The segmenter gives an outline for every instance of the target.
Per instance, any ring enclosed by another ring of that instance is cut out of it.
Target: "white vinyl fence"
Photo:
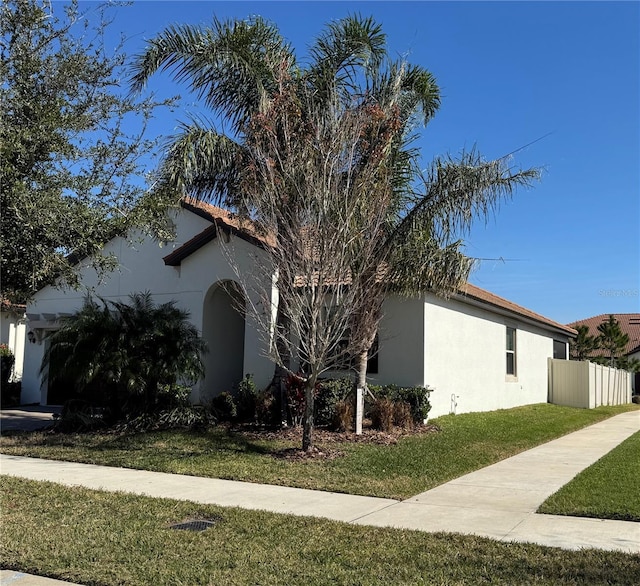
[[[617,405],[631,403],[632,389],[632,376],[629,372],[596,364],[586,361],[578,361],[554,359],[550,358],[548,370],[549,387],[549,402],[554,404],[582,408],[593,408],[604,405]]]

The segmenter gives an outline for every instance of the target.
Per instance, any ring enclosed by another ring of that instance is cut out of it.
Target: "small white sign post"
[[[358,386],[356,394],[356,434],[361,436],[362,432],[362,428],[364,408],[364,389],[359,387]]]

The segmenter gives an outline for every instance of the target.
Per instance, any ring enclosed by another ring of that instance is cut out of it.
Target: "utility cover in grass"
[[[212,520],[195,519],[191,520],[187,520],[180,523],[174,524],[169,526],[170,529],[180,530],[197,531],[204,531],[213,526],[218,522],[223,519],[220,517]]]

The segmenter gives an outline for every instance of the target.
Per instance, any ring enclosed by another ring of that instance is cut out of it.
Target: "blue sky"
[[[208,24],[214,14],[219,18],[242,18],[258,14],[274,22],[304,60],[307,47],[327,22],[356,12],[372,16],[383,25],[391,53],[430,69],[442,89],[442,107],[419,141],[426,166],[435,154],[455,153],[475,145],[488,158],[499,157],[530,144],[515,154],[514,165],[543,168],[542,180],[532,189],[518,192],[488,223],[478,223],[467,238],[467,254],[486,259],[473,274],[470,282],[563,323],[602,313],[640,312],[640,245],[637,232],[640,221],[640,2],[219,2],[135,1],[131,7],[118,8],[110,34],[125,33],[129,55],[143,50],[146,41],[172,23]],[[160,75],[151,86],[160,98],[179,93],[185,96],[181,110],[164,116],[153,125],[153,133],[172,135],[178,120],[187,120],[186,112],[199,109],[183,88]]]

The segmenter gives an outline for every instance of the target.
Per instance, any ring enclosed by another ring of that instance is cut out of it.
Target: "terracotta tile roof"
[[[621,331],[629,336],[629,342],[625,349],[625,355],[631,354],[640,351],[640,313],[627,313],[623,314],[602,314],[574,322],[568,325],[575,328],[580,325],[584,325],[588,326],[590,335],[598,335],[597,327],[602,323],[608,321],[609,315],[613,315],[620,325]]]
[[[530,319],[539,323],[561,331],[571,336],[575,336],[577,332],[572,327],[558,323],[528,309],[469,283],[460,289],[462,298],[468,297],[492,306],[498,307],[520,316]]]
[[[233,234],[257,246],[273,245],[273,239],[260,235],[252,223],[222,208],[195,199],[187,198],[180,203],[183,208],[213,223],[212,224],[169,254],[163,258],[165,265],[172,266],[179,266],[184,259],[215,238],[220,230]]]

